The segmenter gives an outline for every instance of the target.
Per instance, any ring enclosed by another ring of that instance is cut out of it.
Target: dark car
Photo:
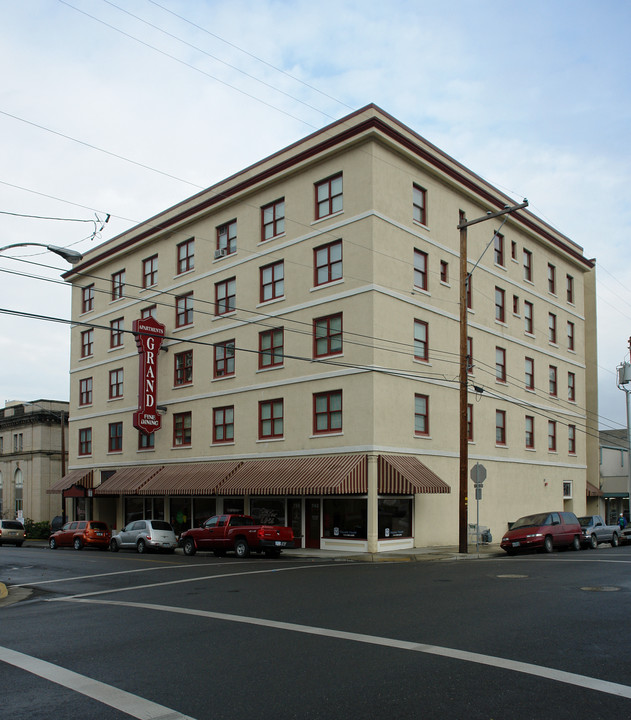
[[[500,547],[509,554],[527,550],[541,550],[548,553],[557,547],[569,547],[578,551],[581,547],[582,529],[575,514],[570,512],[545,512],[522,517],[512,524],[508,532],[504,534]]]
[[[62,528],[51,534],[49,538],[49,547],[52,549],[65,546],[80,550],[86,547],[96,547],[102,550],[108,549],[111,536],[111,531],[105,522],[94,520],[88,521],[74,521],[66,523]]]

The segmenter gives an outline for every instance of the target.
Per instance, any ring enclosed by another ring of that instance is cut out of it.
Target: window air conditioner
[[[226,248],[222,248],[217,250],[216,250],[214,255],[215,259],[217,259],[223,257],[227,255],[227,250]]]

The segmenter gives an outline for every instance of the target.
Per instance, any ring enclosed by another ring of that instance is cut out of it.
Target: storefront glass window
[[[367,499],[342,498],[324,499],[323,500],[323,534],[325,538],[367,539]]]
[[[251,498],[250,503],[250,515],[256,519],[258,524],[279,525],[285,525],[285,501],[281,498],[273,498],[263,497],[261,498]]]
[[[180,535],[183,531],[191,528],[191,497],[170,497],[170,522],[176,535]]]
[[[144,498],[138,497],[125,497],[125,525],[135,520],[143,519],[144,515]]]
[[[379,539],[384,539],[406,537],[412,537],[412,499],[388,498],[382,498],[378,500],[378,535]]]
[[[208,519],[216,514],[216,498],[198,497],[200,498],[193,498],[193,527],[198,527]]]
[[[240,497],[235,498],[231,497],[226,497],[223,501],[223,514],[244,514],[244,498]]]

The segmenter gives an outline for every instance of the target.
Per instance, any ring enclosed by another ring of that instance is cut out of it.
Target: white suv
[[[115,551],[122,549],[135,549],[139,554],[151,549],[162,550],[173,553],[177,545],[177,540],[173,529],[169,523],[163,520],[146,519],[132,521],[125,526],[121,532],[111,538],[110,545],[110,550]]]

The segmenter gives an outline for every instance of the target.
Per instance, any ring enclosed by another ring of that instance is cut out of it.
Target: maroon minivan
[[[523,517],[512,524],[508,532],[504,534],[501,543],[501,548],[509,554],[513,554],[519,551],[534,550],[541,550],[550,554],[555,547],[569,547],[578,551],[581,547],[581,527],[575,514],[570,512],[546,512]]]

